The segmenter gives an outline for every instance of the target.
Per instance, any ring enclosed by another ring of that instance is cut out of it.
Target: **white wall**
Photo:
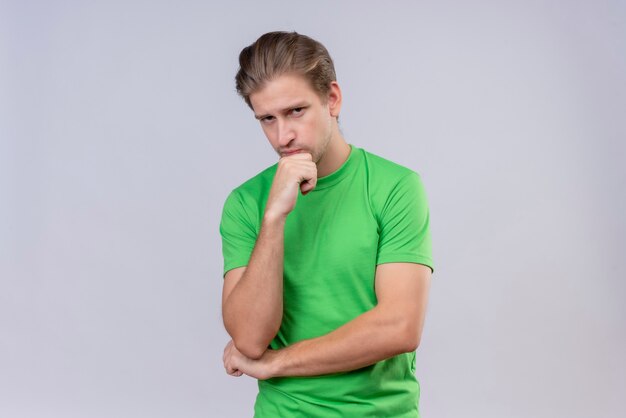
[[[625,220],[626,7],[622,1],[532,1],[344,2],[69,1],[0,1],[0,417],[251,417],[257,382],[247,377],[226,376],[220,359],[227,337],[220,320],[221,259],[218,225],[223,201],[231,189],[275,161],[275,155],[246,106],[233,92],[238,52],[268,30],[296,30],[324,42],[333,56],[344,95],[342,129],[349,142],[414,169],[422,175],[429,195],[436,269],[417,368],[422,390],[421,409],[424,417],[619,417],[626,388]]]

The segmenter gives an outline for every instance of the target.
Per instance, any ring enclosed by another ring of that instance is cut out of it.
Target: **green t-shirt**
[[[407,168],[351,145],[350,156],[339,169],[327,176],[318,179],[315,189],[307,195],[299,193],[295,209],[287,216],[284,235],[284,312],[280,330],[271,343],[271,349],[280,349],[299,341],[325,335],[374,307],[377,302],[374,285],[376,265],[393,262],[409,262],[423,264],[433,268],[429,227],[429,213],[425,191],[419,175]],[[318,417],[322,418],[341,417],[419,417],[418,406],[420,390],[415,374],[415,352],[399,355],[357,370],[312,377],[281,377],[258,381],[259,392],[255,404],[255,418]],[[276,170],[276,163],[232,191],[225,202],[220,227],[224,260],[224,274],[231,269],[247,265],[261,226],[265,206]]]

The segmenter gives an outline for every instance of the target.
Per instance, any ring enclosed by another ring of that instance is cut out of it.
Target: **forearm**
[[[285,218],[265,216],[256,243],[245,271],[243,275],[224,303],[223,314],[225,327],[238,348],[252,357],[260,357],[276,334],[282,321],[283,305],[283,270],[284,248],[284,230]]]
[[[370,365],[402,353],[415,350],[418,343],[413,337],[408,323],[392,311],[376,307],[328,334],[317,338],[301,341],[283,349],[272,352],[268,350],[273,366],[272,376],[313,376],[353,370]]]

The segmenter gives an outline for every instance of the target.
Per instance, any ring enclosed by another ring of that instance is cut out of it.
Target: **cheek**
[[[316,115],[307,122],[307,130],[314,136],[325,136],[328,127],[324,118],[320,115]]]
[[[304,119],[299,120],[295,128],[297,136],[302,140],[309,142],[315,135],[316,126],[314,121],[310,119],[306,119],[302,118]]]

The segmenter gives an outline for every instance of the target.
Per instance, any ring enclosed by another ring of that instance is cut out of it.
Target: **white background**
[[[249,109],[233,90],[239,51],[267,30],[294,30],[322,41],[332,54],[345,99],[340,122],[348,142],[413,169],[422,175],[429,197],[436,268],[423,338],[417,354],[417,375],[422,387],[421,408],[423,417],[622,417],[626,384],[625,269],[626,5],[619,1],[341,1],[288,2],[130,1],[0,1],[0,417],[251,417],[257,381],[225,375],[220,357],[227,338],[221,323],[220,303],[222,259],[218,225],[223,202],[230,190],[277,160]]]

